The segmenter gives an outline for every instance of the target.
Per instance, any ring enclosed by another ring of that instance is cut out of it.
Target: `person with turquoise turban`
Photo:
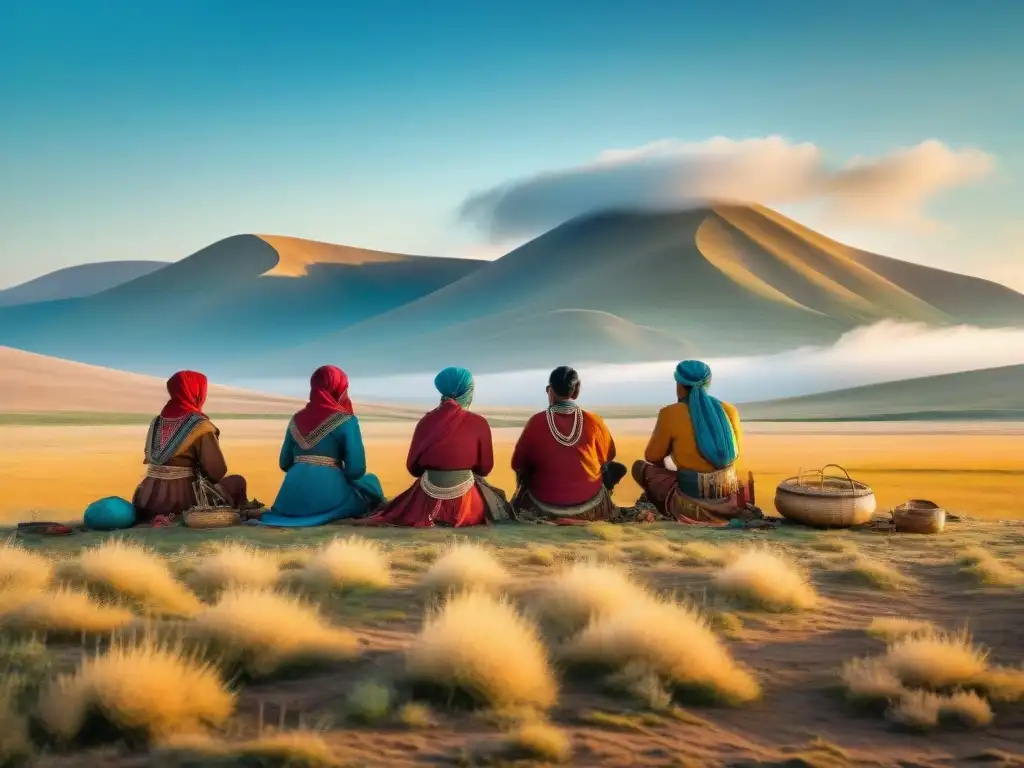
[[[743,515],[746,505],[734,501],[739,487],[735,466],[741,451],[742,433],[739,415],[735,407],[714,397],[708,392],[712,379],[711,368],[705,363],[694,359],[679,362],[674,371],[677,401],[660,411],[643,460],[634,463],[632,474],[647,498],[664,515],[680,522],[725,525],[730,518]],[[666,469],[666,459],[670,459],[676,470]]]
[[[409,488],[372,516],[353,521],[357,525],[425,527],[441,526],[462,527],[506,520],[512,516],[503,492],[483,480],[492,471],[494,463],[491,429],[485,418],[470,411],[475,388],[473,376],[466,368],[448,367],[438,373],[433,382],[440,396],[440,404],[420,419],[414,431],[407,459],[407,470],[416,479]]]

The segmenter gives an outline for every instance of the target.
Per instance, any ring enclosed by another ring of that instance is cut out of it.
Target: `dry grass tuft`
[[[309,585],[325,589],[341,589],[355,587],[382,588],[390,586],[392,582],[390,558],[378,542],[355,536],[333,540],[314,554],[301,573],[302,580]]]
[[[968,686],[978,681],[987,670],[987,654],[972,645],[969,636],[963,633],[953,634],[934,633],[929,635],[910,636],[896,641],[889,646],[883,658],[886,667],[906,686],[924,688],[931,690],[944,690]]]
[[[99,603],[92,599],[88,593],[73,590],[65,587],[54,591],[29,593],[22,596],[22,600],[11,606],[0,606],[0,625],[18,632],[28,632],[55,633],[60,635],[97,634],[106,634],[129,625],[136,617],[127,608]]]
[[[629,550],[635,558],[644,562],[663,562],[669,560],[676,560],[678,556],[677,552],[666,541],[655,539],[642,539],[633,543],[629,546]]]
[[[905,693],[887,714],[890,720],[915,730],[929,730],[937,728],[942,720],[953,720],[961,725],[969,727],[984,727],[993,721],[993,713],[987,701],[972,692],[957,692],[949,696],[942,696],[926,691],[914,691]]]
[[[898,699],[906,692],[900,680],[886,665],[882,659],[876,658],[854,659],[847,662],[843,667],[841,676],[847,691],[847,698],[855,703],[870,705],[890,702]]]
[[[991,557],[980,561],[964,569],[985,586],[991,586],[1012,587],[1024,584],[1024,572],[1009,564],[995,558]]]
[[[813,609],[818,603],[818,597],[807,577],[792,561],[779,553],[772,552],[765,548],[752,548],[742,554],[715,575],[714,582],[718,590],[727,595],[740,600],[750,606],[772,611],[788,611]]]
[[[679,554],[681,561],[688,564],[703,565],[723,565],[731,559],[734,553],[725,547],[714,545],[707,542],[697,540],[687,542],[679,547]]]
[[[544,546],[532,544],[528,549],[523,559],[526,564],[533,565],[537,565],[549,567],[553,565],[556,561],[557,550],[551,546]]]
[[[999,701],[1018,702],[1024,700],[1024,669],[1003,667],[994,667],[988,669],[975,680],[973,686],[984,692],[990,700]]]
[[[200,734],[184,734],[168,738],[161,743],[161,752],[202,761],[202,765],[226,763],[232,765],[278,766],[290,768],[335,768],[344,764],[319,733],[304,730],[269,733],[253,739],[235,742],[219,740]]]
[[[580,630],[596,615],[602,615],[644,598],[645,589],[632,580],[625,569],[612,565],[581,562],[572,565],[557,574],[544,584],[530,603],[530,607],[544,627],[561,637],[566,637]]]
[[[192,631],[200,638],[212,644],[229,664],[237,666],[251,676],[258,677],[271,675],[286,668],[351,659],[357,655],[357,639],[347,631],[330,626],[316,606],[289,595],[266,589],[236,588],[224,592],[216,604],[205,608],[192,622]]]
[[[926,620],[908,619],[897,617],[875,617],[871,622],[866,631],[869,636],[888,643],[911,636],[932,634],[938,631],[935,625]]]
[[[606,684],[613,690],[624,692],[656,712],[668,711],[672,706],[672,695],[656,672],[645,664],[636,662],[631,662],[622,669],[608,677]]]
[[[848,539],[837,537],[839,536],[826,534],[811,543],[810,547],[820,552],[839,553],[849,555],[857,554],[859,550],[856,544]]]
[[[848,569],[846,569],[847,574],[863,584],[885,590],[899,590],[914,586],[914,580],[890,565],[882,562],[864,557],[858,557]]]
[[[497,592],[509,582],[509,575],[503,566],[489,550],[477,545],[466,543],[461,543],[450,547],[435,561],[424,575],[420,585],[429,592],[442,594],[465,589],[470,589]]]
[[[511,604],[479,591],[470,591],[455,596],[427,618],[421,631],[406,655],[406,675],[415,686],[466,695],[474,702],[496,706],[530,706],[546,709],[556,702],[557,685],[544,647],[535,626],[517,612]]]
[[[985,548],[978,546],[970,546],[961,551],[957,557],[957,563],[962,566],[971,566],[989,560],[995,559],[993,555]]]
[[[66,577],[100,591],[130,598],[138,602],[145,609],[160,613],[183,616],[193,615],[200,610],[201,604],[197,597],[175,578],[165,560],[141,546],[116,539],[111,539],[99,546],[82,551],[77,559],[66,564],[61,570]]]
[[[105,654],[84,660],[76,672],[55,678],[41,693],[38,708],[39,723],[58,741],[71,742],[81,738],[129,739],[153,741],[174,733],[199,731],[208,726],[221,727],[234,711],[235,699],[213,667],[199,662],[179,648],[159,645],[154,640],[144,640],[136,644],[112,646]]]
[[[397,717],[398,721],[409,728],[416,729],[424,729],[436,726],[437,720],[429,706],[419,702],[409,702],[404,705],[398,710]]]
[[[595,522],[587,525],[586,530],[596,536],[607,541],[620,541],[626,537],[626,531],[621,527],[611,523],[605,522]]]
[[[567,763],[572,755],[572,742],[569,736],[552,724],[538,720],[521,724],[510,733],[507,739],[507,745],[512,749],[525,755],[530,758],[548,763]]]
[[[30,736],[28,719],[15,708],[13,700],[13,692],[9,690],[4,681],[0,681],[0,766],[14,766],[26,764],[30,761],[34,751]]]
[[[46,557],[29,551],[18,545],[12,539],[0,544],[0,590],[9,588],[22,589],[31,589],[44,587],[50,583],[54,570],[52,561]]]
[[[679,604],[647,597],[595,618],[564,649],[564,658],[571,663],[624,669],[630,664],[646,666],[679,692],[696,696],[700,700],[737,704],[756,699],[760,693],[758,684],[749,673],[735,662],[730,653],[696,612]]]
[[[190,583],[202,592],[213,593],[228,587],[266,587],[275,583],[279,574],[280,558],[251,546],[240,544],[230,544],[199,560],[189,576]]]

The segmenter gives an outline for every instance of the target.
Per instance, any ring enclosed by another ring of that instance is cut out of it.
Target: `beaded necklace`
[[[549,429],[552,435],[559,444],[568,447],[574,446],[581,439],[583,428],[583,413],[579,406],[570,401],[562,401],[556,403],[547,409],[546,416]],[[573,415],[573,422],[571,430],[568,434],[561,433],[555,424],[554,413]]]

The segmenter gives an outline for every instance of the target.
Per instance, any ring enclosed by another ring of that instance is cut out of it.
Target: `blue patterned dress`
[[[384,502],[383,491],[377,476],[366,473],[366,458],[358,420],[354,415],[340,413],[328,419],[309,435],[304,436],[296,427],[294,421],[290,423],[281,450],[279,463],[286,476],[271,509],[260,518],[260,524],[278,527],[307,527],[323,525],[339,519],[364,516]]]

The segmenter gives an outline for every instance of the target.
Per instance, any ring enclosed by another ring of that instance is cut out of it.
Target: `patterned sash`
[[[158,416],[152,421],[147,436],[145,450],[146,462],[151,465],[162,466],[174,457],[189,436],[197,426],[207,419],[199,414],[191,413],[175,419],[168,419]]]
[[[151,478],[167,480],[192,479],[195,474],[194,470],[189,467],[154,465],[147,466],[146,476]]]
[[[307,464],[309,465],[331,467],[331,468],[340,469],[339,465],[335,459],[325,456],[313,455],[300,455],[295,457],[295,463]]]
[[[316,446],[323,438],[353,418],[352,414],[338,412],[329,417],[308,434],[304,435],[295,424],[294,417],[289,424],[289,431],[292,437],[302,450],[309,450]]]

